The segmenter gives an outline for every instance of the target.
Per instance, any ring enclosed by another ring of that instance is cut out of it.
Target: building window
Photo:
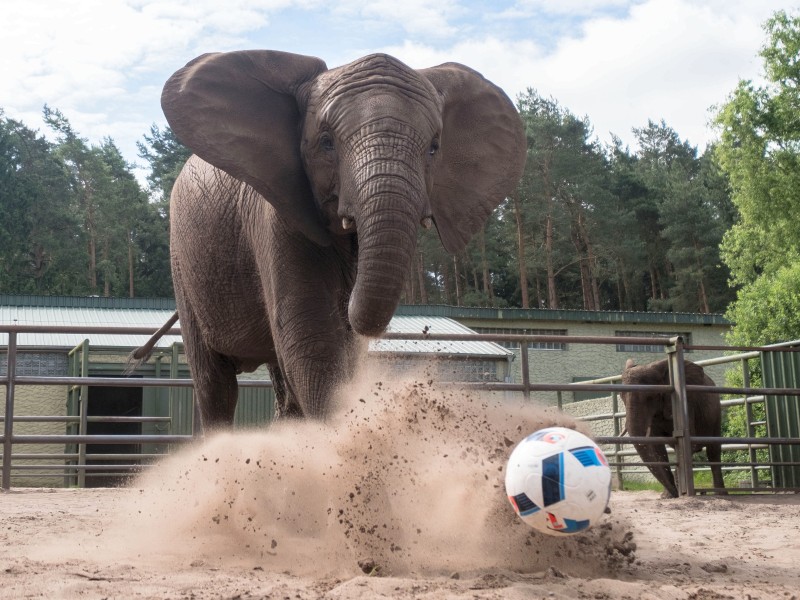
[[[434,368],[437,380],[447,382],[496,382],[501,381],[501,376],[498,372],[498,362],[489,360],[451,360],[440,358],[435,358],[427,365]],[[401,357],[389,357],[384,359],[394,375],[399,376],[414,375],[420,372],[422,357]],[[427,370],[425,374],[433,374]]]
[[[476,333],[495,334],[530,335],[567,336],[567,329],[538,329],[494,328],[486,328],[477,327],[473,328]],[[567,344],[563,342],[535,342],[529,343],[528,348],[532,350],[567,350]],[[506,348],[513,350],[519,349],[519,344],[515,342],[501,342],[496,343]]]
[[[682,337],[686,345],[691,345],[691,334],[687,332],[653,332],[631,331],[615,331],[615,337],[634,337],[657,338],[670,338],[678,336]],[[658,345],[638,344],[616,344],[616,352],[637,353],[663,353],[665,346]]]
[[[17,376],[67,376],[68,358],[66,353],[38,352],[18,352],[16,358],[16,368],[15,372]],[[7,353],[4,353],[0,361],[0,376],[7,376],[8,372],[7,365]]]

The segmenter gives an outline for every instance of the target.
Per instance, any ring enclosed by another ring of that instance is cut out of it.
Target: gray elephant
[[[661,392],[622,392],[621,396],[626,409],[626,428],[630,436],[669,437],[673,436],[672,394]],[[719,393],[687,392],[688,414],[691,435],[721,437],[721,411]],[[668,360],[664,359],[637,367],[631,358],[626,363],[622,376],[622,384],[651,385],[670,384]],[[668,466],[652,466],[648,468],[664,488],[663,497],[678,497],[678,492],[672,471]],[[666,445],[633,444],[636,450],[644,462],[668,462]],[[704,371],[702,367],[690,361],[684,361],[686,385],[696,385],[715,386],[714,382]],[[705,446],[709,462],[719,463],[721,459],[721,443],[712,443]],[[718,464],[711,466],[714,488],[725,488],[721,468]],[[691,451],[698,452],[704,446],[694,444]]]
[[[459,254],[496,206],[515,188],[525,164],[526,140],[521,120],[509,97],[475,71],[453,62],[418,71],[385,54],[373,54],[331,70],[318,58],[273,51],[256,50],[202,55],[170,77],[162,93],[162,108],[176,136],[194,153],[177,179],[171,197],[171,261],[178,313],[203,424],[208,429],[231,424],[237,400],[236,374],[267,364],[275,387],[278,414],[325,418],[335,386],[352,376],[359,336],[377,336],[385,330],[398,304],[415,255],[418,228],[435,226],[446,251]]]

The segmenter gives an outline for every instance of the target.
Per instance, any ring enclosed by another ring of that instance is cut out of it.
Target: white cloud
[[[771,13],[763,3],[761,11],[727,10],[723,12],[713,5],[675,0],[670,1],[652,0],[632,9],[629,17],[623,20],[604,18],[587,23],[581,37],[562,41],[554,53],[542,63],[540,91],[552,95],[578,115],[588,114],[602,138],[612,131],[626,140],[631,140],[630,127],[646,125],[648,119],[663,119],[693,144],[704,146],[710,139],[711,133],[706,127],[709,106],[723,102],[740,78],[756,77],[760,63],[756,54],[763,41],[761,22]]]
[[[650,0],[633,6],[625,17],[605,16],[586,20],[571,36],[562,38],[550,51],[530,40],[513,40],[492,36],[461,42],[444,49],[409,43],[384,49],[416,67],[429,66],[449,59],[468,64],[502,87],[513,98],[530,86],[545,96],[551,96],[578,116],[588,116],[600,140],[608,143],[612,132],[633,147],[632,127],[645,127],[648,120],[665,120],[681,137],[702,148],[713,139],[714,132],[707,126],[710,106],[723,103],[740,78],[755,78],[759,76],[761,62],[757,54],[764,41],[763,22],[779,7],[777,2],[693,2],[689,0]],[[613,3],[599,0],[594,5],[607,7]],[[548,2],[529,3],[543,5]]]
[[[94,142],[111,135],[130,161],[136,158],[135,144],[154,122],[164,123],[159,104],[161,85],[173,71],[201,52],[271,46],[278,40],[294,40],[292,51],[318,55],[333,66],[370,52],[386,51],[417,68],[449,61],[464,62],[504,88],[513,99],[530,85],[581,116],[588,115],[604,142],[611,131],[630,141],[630,128],[663,118],[691,143],[703,145],[711,135],[705,126],[708,106],[722,102],[740,78],[756,77],[761,66],[757,53],[765,38],[760,23],[787,3],[774,0],[528,0],[473,3],[466,0],[345,0],[335,3],[318,0],[160,0],[4,0],[0,52],[4,58],[0,89],[0,105],[9,116],[23,120],[29,127],[42,128],[40,116],[44,103],[63,111],[76,130]]]
[[[343,18],[352,19],[354,23],[360,23],[359,28],[374,26],[380,29],[387,28],[393,29],[400,28],[412,37],[421,36],[437,39],[450,37],[459,30],[452,23],[453,19],[464,12],[457,0],[438,0],[433,2],[425,0],[346,0],[333,4],[332,12]]]
[[[4,32],[0,39],[0,52],[4,57],[4,74],[0,81],[0,105],[9,116],[22,120],[30,127],[42,129],[41,110],[44,103],[61,110],[80,134],[95,142],[109,135],[116,139],[129,161],[135,159],[135,143],[154,121],[161,119],[159,107],[160,85],[175,69],[200,53],[211,50],[225,50],[248,45],[246,34],[265,25],[272,13],[291,5],[313,6],[312,0],[229,0],[223,3],[211,0],[84,0],[76,2],[22,0],[3,3]],[[157,78],[159,86],[143,84],[148,78]]]
[[[553,15],[575,16],[580,15],[585,16],[628,7],[634,3],[630,0],[518,0],[512,8],[508,10],[508,14],[527,15],[538,13],[543,13]]]

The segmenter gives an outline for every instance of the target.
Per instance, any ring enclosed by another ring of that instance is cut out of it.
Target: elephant
[[[644,392],[633,391],[620,393],[626,412],[626,428],[629,435],[636,437],[672,437],[673,431],[672,397],[670,392]],[[721,437],[721,411],[719,393],[690,391],[687,395],[689,426],[691,435]],[[622,383],[630,385],[665,385],[670,383],[668,359],[664,359],[637,367],[632,359],[628,359],[622,374]],[[667,465],[647,467],[665,488],[662,498],[678,497],[678,492],[672,471]],[[714,488],[725,488],[720,463],[721,457],[721,443],[710,443],[705,445],[709,462],[718,464],[711,466]],[[643,462],[668,462],[666,445],[633,444]],[[702,367],[685,359],[684,366],[687,385],[715,386],[714,382],[704,371]],[[693,453],[700,451],[703,445],[693,444],[692,449]]]
[[[269,50],[244,50],[201,55],[171,75],[162,92],[162,109],[175,136],[194,153],[177,177],[170,199],[170,255],[177,310],[203,428],[225,428],[232,423],[237,397],[236,375],[266,364],[276,392],[276,415],[326,419],[332,410],[332,393],[338,385],[352,377],[364,339],[382,334],[398,306],[415,257],[419,228],[435,227],[446,252],[459,254],[495,208],[515,189],[525,165],[527,143],[521,117],[504,91],[470,68],[453,62],[416,71],[388,54],[372,54],[331,70],[316,57]],[[133,354],[140,359],[153,341]]]

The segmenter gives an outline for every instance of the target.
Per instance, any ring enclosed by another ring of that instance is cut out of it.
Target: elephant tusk
[[[433,222],[431,217],[429,216],[425,216],[420,222],[421,226],[426,229],[430,229],[432,226]]]
[[[351,229],[354,225],[354,221],[353,219],[348,217],[344,217],[343,219],[342,217],[342,228],[345,230]]]

